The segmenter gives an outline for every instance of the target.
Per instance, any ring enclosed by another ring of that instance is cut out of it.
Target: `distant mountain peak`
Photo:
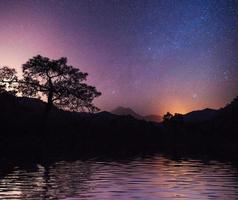
[[[138,119],[142,119],[148,121],[160,122],[162,118],[160,117],[162,116],[156,115],[151,115],[143,116],[137,113],[132,109],[128,107],[126,107],[118,106],[117,108],[111,111],[112,114],[119,115],[130,115],[135,118]]]
[[[128,107],[127,108],[125,107],[120,106],[115,109],[110,112],[117,115],[130,115],[138,119],[142,119],[143,117],[135,112],[135,111]]]

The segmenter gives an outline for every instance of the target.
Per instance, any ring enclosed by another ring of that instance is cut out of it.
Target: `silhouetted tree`
[[[16,74],[16,70],[5,66],[0,68],[0,93],[5,92],[11,93],[13,94],[20,93],[24,96],[32,97],[36,96],[40,98],[46,96],[47,98],[47,105],[46,112],[48,113],[51,109],[54,104],[59,107],[67,110],[78,111],[83,111],[86,107],[91,113],[99,109],[92,104],[92,100],[96,97],[102,94],[97,91],[95,87],[87,85],[84,81],[85,81],[88,74],[80,71],[80,70],[69,65],[67,65],[67,58],[61,58],[57,60],[50,60],[49,58],[38,55],[38,56],[31,58],[27,63],[23,65],[23,78],[19,80]]]
[[[170,121],[173,116],[170,112],[167,112],[163,117],[163,122],[165,122],[165,123],[169,121]]]
[[[38,55],[27,61],[23,66],[23,78],[18,81],[16,74],[16,70],[6,67],[1,68],[0,73],[0,80],[2,89],[7,89],[11,85],[18,82],[18,92],[25,96],[42,98],[47,97],[47,102],[46,113],[49,113],[53,105],[53,104],[61,108],[74,111],[83,111],[86,107],[91,113],[99,109],[92,104],[92,100],[96,97],[102,94],[97,91],[95,87],[88,85],[84,83],[88,74],[80,71],[80,70],[69,65],[67,65],[67,58],[61,58],[57,60],[50,60],[49,58]]]
[[[102,94],[97,91],[95,87],[88,85],[84,83],[88,74],[82,72],[77,68],[72,67],[74,66],[67,65],[67,58],[63,57],[57,60],[52,60],[46,57],[42,57],[41,55],[37,55],[26,62],[23,66],[23,78],[19,82],[19,92],[24,96],[36,97],[40,98],[45,96],[47,99],[46,113],[49,113],[53,105],[55,105],[59,107],[67,110],[78,111],[84,111],[85,108],[92,112],[93,112],[99,109],[94,106],[92,102],[94,98]]]
[[[180,132],[180,131],[179,129],[183,126],[184,122],[184,116],[182,114],[176,113],[175,113],[173,117],[169,120],[169,125],[175,129],[177,134],[176,134],[177,136]]]
[[[0,93],[8,91],[8,92],[12,94],[16,94],[17,81],[18,79],[16,75],[16,70],[12,68],[10,68],[6,66],[0,68]]]
[[[184,118],[183,114],[177,113],[176,112],[172,118],[173,123],[181,125],[184,123]]]

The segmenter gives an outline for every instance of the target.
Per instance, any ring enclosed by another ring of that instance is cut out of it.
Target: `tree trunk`
[[[45,112],[45,117],[48,118],[48,116],[52,108],[53,104],[53,92],[51,91],[49,91],[47,102]]]
[[[45,108],[45,109],[42,116],[42,130],[41,134],[45,135],[46,134],[48,133],[49,123],[49,116],[53,106],[53,85],[51,79],[49,79],[49,87],[50,85],[48,92],[47,98],[47,102]]]
[[[45,121],[47,121],[49,115],[53,105],[53,86],[52,81],[50,76],[49,78],[49,90],[48,94],[46,107],[44,115]]]
[[[53,103],[52,98],[53,100],[53,92],[51,92],[49,91],[47,99],[47,102],[44,110],[42,114],[42,126],[40,130],[41,130],[40,133],[42,135],[44,135],[48,133],[49,117],[50,113],[52,109]]]

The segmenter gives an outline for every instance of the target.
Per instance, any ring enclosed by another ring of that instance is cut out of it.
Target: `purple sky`
[[[110,110],[118,106],[130,107],[141,114],[162,114],[167,111],[184,113],[193,110],[207,107],[218,108],[223,106],[238,95],[238,2],[233,0],[219,1],[205,0],[195,1],[157,0],[153,1],[95,0],[53,0],[49,1],[39,0],[0,0],[0,65],[6,65],[20,69],[21,65],[34,55],[40,54],[51,58],[68,57],[69,63],[89,73],[88,82],[94,85],[104,94],[94,102],[103,110]]]

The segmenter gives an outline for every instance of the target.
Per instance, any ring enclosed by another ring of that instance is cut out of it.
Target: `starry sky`
[[[222,107],[238,95],[238,0],[232,0],[105,0],[0,0],[0,65],[6,65],[20,69],[22,64],[32,57],[38,54],[52,58],[67,57],[70,64],[89,74],[88,83],[96,86],[98,90],[102,92],[102,96],[95,100],[96,105],[103,110],[111,110],[118,106],[130,107],[141,114],[163,114],[168,111],[173,112],[184,113],[194,110],[206,108],[218,108]]]

